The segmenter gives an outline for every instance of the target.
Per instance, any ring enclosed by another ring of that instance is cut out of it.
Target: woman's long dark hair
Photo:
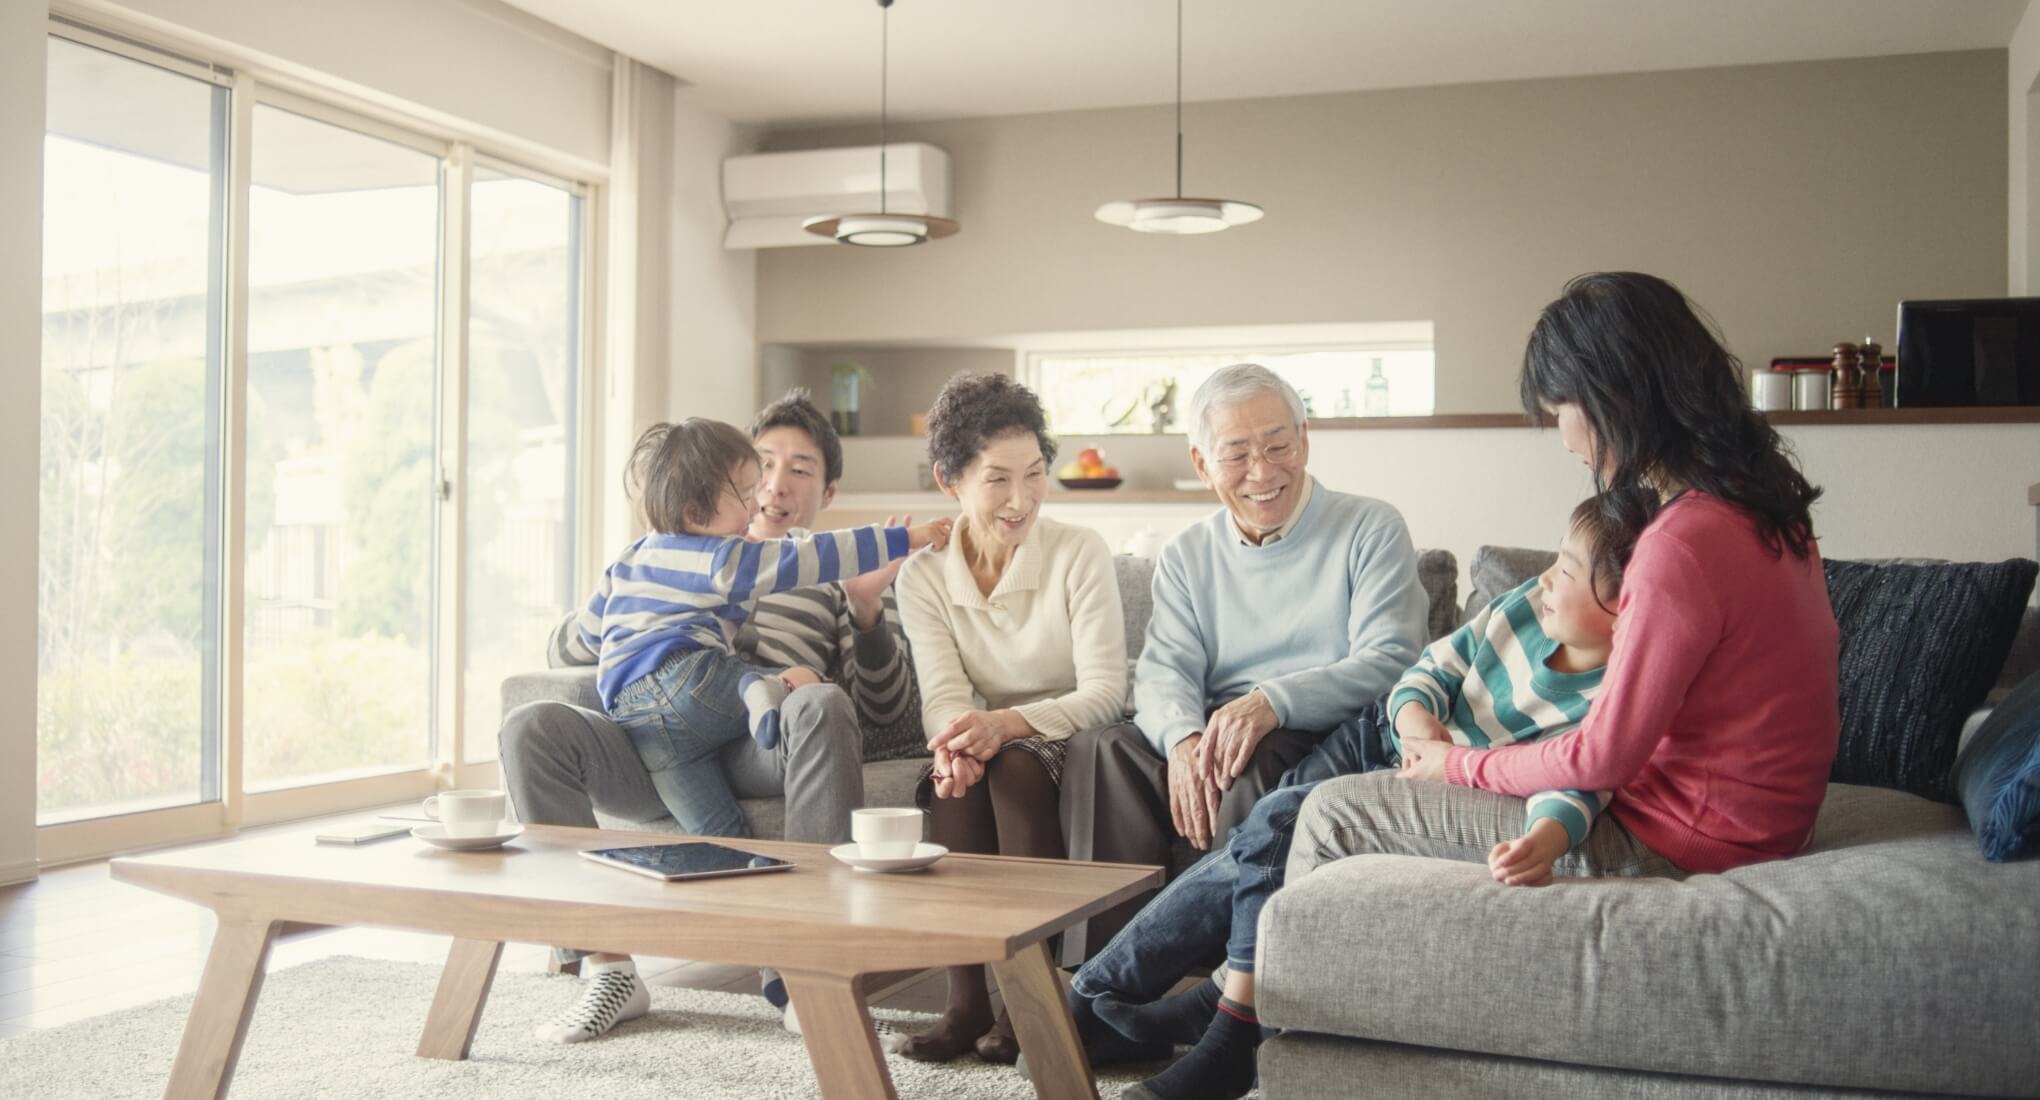
[[[1744,396],[1738,362],[1683,293],[1664,279],[1631,272],[1604,272],[1578,276],[1542,313],[1526,348],[1519,389],[1525,410],[1535,418],[1562,403],[1577,404],[1595,433],[1594,476],[1598,492],[1609,492],[1608,505],[1620,528],[1641,532],[1661,505],[1658,493],[1628,491],[1641,487],[1676,485],[1699,490],[1735,504],[1751,516],[1766,547],[1805,559],[1814,540],[1810,506],[1822,493],[1801,474],[1785,442]],[[1602,473],[1612,456],[1614,474],[1604,481]]]

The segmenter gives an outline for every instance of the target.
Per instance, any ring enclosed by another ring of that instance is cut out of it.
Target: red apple
[[[1087,467],[1096,467],[1102,465],[1102,454],[1096,447],[1087,447],[1080,451],[1076,457],[1077,462],[1081,465]]]

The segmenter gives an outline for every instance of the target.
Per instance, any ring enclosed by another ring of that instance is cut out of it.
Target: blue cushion
[[[2040,853],[2040,672],[2027,677],[1996,707],[1961,752],[1955,768],[1955,785],[1984,857],[1992,862],[2003,862]]]

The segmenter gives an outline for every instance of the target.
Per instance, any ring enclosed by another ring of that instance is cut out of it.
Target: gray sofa
[[[1344,860],[1285,887],[1263,911],[1256,993],[1264,1023],[1283,1029],[1260,1054],[1264,1097],[1729,1097],[1949,1095],[2040,1096],[2040,861],[1993,865],[1983,860],[1961,808],[1888,789],[1831,785],[1809,850],[1795,858],[1684,881],[1574,881],[1534,890],[1497,886],[1482,867],[1386,855]],[[2030,608],[1993,698],[2040,666],[2040,618]],[[1510,571],[1485,552],[1473,562],[1474,600],[1512,581]]]
[[[1832,785],[1809,850],[1795,859],[1673,881],[1576,881],[1536,890],[1495,886],[1483,867],[1384,855],[1341,861],[1283,889],[1264,910],[1257,992],[1264,1022],[1284,1030],[1262,1048],[1262,1094],[1272,1100],[1291,1097],[1782,1097],[1919,1095],[2040,1096],[2040,861],[1995,866],[1982,860],[1961,809],[1895,791]],[[1421,553],[1434,638],[1539,567],[1539,556],[1483,548],[1472,560],[1466,608],[1457,605],[1457,562],[1444,550]],[[565,669],[515,676],[503,684],[505,708],[544,699],[595,707],[592,669]],[[867,803],[909,805],[920,759],[866,764]],[[1130,639],[1145,636],[1152,564],[1143,558],[1116,559]],[[2029,610],[1993,697],[2040,666],[2040,616]],[[778,836],[782,815],[778,799],[742,803],[758,836]],[[1198,854],[1179,843],[1173,862],[1181,869]],[[669,819],[614,824],[673,830]]]

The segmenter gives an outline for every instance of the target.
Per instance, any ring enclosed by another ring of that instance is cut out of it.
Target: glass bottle
[[[1383,361],[1379,356],[1371,360],[1371,373],[1365,383],[1364,414],[1369,417],[1385,417],[1390,415],[1390,384],[1383,372]]]

